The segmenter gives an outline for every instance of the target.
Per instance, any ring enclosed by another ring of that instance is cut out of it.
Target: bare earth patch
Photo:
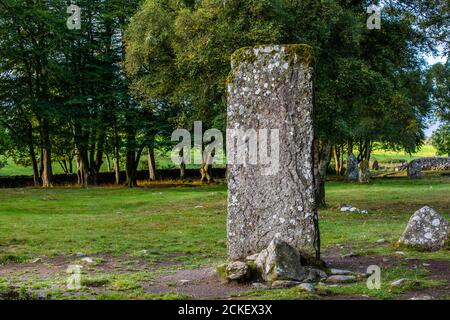
[[[222,283],[214,268],[208,267],[202,267],[194,270],[179,270],[172,274],[162,276],[156,279],[156,283],[153,285],[146,288],[146,291],[153,293],[161,293],[171,291],[201,299],[225,299],[232,295],[251,290],[251,285],[226,284]]]

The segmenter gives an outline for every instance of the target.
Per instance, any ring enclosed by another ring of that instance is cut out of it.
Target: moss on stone
[[[261,277],[255,261],[247,260],[246,262],[249,267],[250,273],[250,279],[252,279],[259,280]]]
[[[234,65],[236,66],[243,62],[247,63],[248,64],[253,64],[256,60],[257,58],[254,52],[252,47],[243,47],[234,52],[232,56],[232,60]]]
[[[234,66],[238,66],[242,62],[249,64],[253,64],[257,58],[254,49],[262,48],[267,47],[278,47],[285,48],[285,59],[288,61],[297,58],[297,61],[306,66],[313,64],[314,60],[314,51],[312,47],[308,45],[304,44],[289,44],[287,45],[260,45],[253,47],[244,47],[239,49],[232,54],[232,61]]]
[[[252,47],[244,47],[237,50],[233,53],[231,57],[232,65],[232,69],[228,75],[226,79],[226,85],[227,85],[233,82],[234,74],[235,70],[241,63],[252,64],[258,59],[254,51],[256,49],[264,48],[269,47],[274,47],[285,48],[284,60],[289,61],[296,59],[298,63],[299,63],[307,67],[313,64],[314,60],[314,54],[313,49],[311,46],[304,44],[296,44],[280,45],[271,44],[267,45],[259,45]],[[275,49],[269,55],[274,53],[277,51]]]
[[[226,79],[226,84],[227,86],[231,83],[233,82],[234,74],[234,69],[232,69],[229,73]]]
[[[309,66],[313,64],[314,62],[314,52],[312,47],[308,45],[304,44],[292,44],[288,45],[282,45],[285,49],[285,56],[288,61],[292,60],[296,57],[298,62],[305,66]]]
[[[227,270],[227,263],[219,265],[216,268],[216,272],[220,279],[223,283],[227,283],[229,282],[227,277],[227,273],[226,268]]]

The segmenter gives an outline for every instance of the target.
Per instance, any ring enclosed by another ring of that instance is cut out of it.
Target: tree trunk
[[[184,158],[184,151],[185,150],[181,149],[179,155],[180,153],[180,179],[183,180],[185,179],[185,174],[186,166]]]
[[[125,185],[129,187],[135,187],[136,185],[136,180],[135,173],[133,169],[135,165],[134,163],[135,159],[135,151],[133,150],[127,150],[126,157],[125,169],[126,173],[126,180]]]
[[[72,174],[73,174],[73,158],[71,155],[68,160],[69,164],[69,173]]]
[[[78,150],[77,158],[78,172],[78,181],[80,185],[86,188],[88,188],[89,184],[89,164],[87,152],[86,150]]]
[[[77,154],[76,159],[77,175],[77,183],[78,185],[82,185],[81,168],[80,158],[79,158]]]
[[[112,172],[112,170],[110,158],[107,152],[105,155],[106,157],[108,169],[108,173]]]
[[[117,185],[120,184],[120,156],[119,141],[117,131],[117,129],[115,129],[114,132],[114,166],[115,178],[115,182]]]
[[[209,154],[207,159],[204,159],[203,164],[202,162],[200,170],[201,176],[201,182],[204,182],[205,178],[208,183],[209,183],[213,181],[212,176],[212,164],[214,156],[213,154]]]
[[[48,120],[44,119],[41,122],[41,152],[42,156],[41,160],[42,174],[41,179],[42,177],[42,187],[47,188],[52,187],[52,181],[53,177],[52,170],[51,145],[49,134],[49,127]]]
[[[341,145],[335,145],[333,148],[333,153],[335,165],[335,171],[337,176],[341,176],[342,175],[343,163],[343,149]]]
[[[132,188],[137,186],[137,171],[141,155],[144,148],[142,147],[136,152],[134,146],[127,151],[126,166],[126,175],[127,179],[125,185]]]
[[[58,160],[58,162],[61,168],[65,174],[68,174],[68,170],[66,162],[66,160],[62,159],[64,160]]]
[[[366,159],[370,162],[372,149],[373,145],[372,141],[370,140],[368,140],[367,153]]]
[[[125,185],[129,187],[133,187],[137,186],[137,169],[144,146],[140,146],[137,152],[136,130],[132,127],[128,127],[126,135],[126,161],[125,165],[126,171],[126,180]]]
[[[350,140],[348,142],[348,155],[352,154],[353,152],[353,142],[354,141]]]
[[[94,146],[93,151],[94,149],[96,153],[95,156],[95,160],[91,162],[90,175],[91,182],[93,185],[97,185],[98,181],[98,173],[100,172],[102,164],[103,164],[104,145],[105,137],[105,133],[104,129],[100,127],[98,130],[96,135],[95,135],[97,139],[96,149],[96,151]],[[93,155],[92,158],[94,158]]]
[[[156,164],[155,159],[154,148],[153,147],[149,145],[147,149],[148,151],[147,157],[148,159],[149,178],[150,181],[155,181],[156,179]]]
[[[33,170],[33,176],[34,186],[36,187],[40,185],[39,178],[39,170],[35,152],[32,140],[30,140],[29,147],[29,152]]]
[[[120,161],[119,156],[118,154],[115,158],[114,164],[115,180],[115,184],[120,184]]]
[[[318,164],[316,178],[316,201],[319,208],[326,208],[326,195],[325,191],[326,173],[330,159],[331,155],[331,150],[332,144],[328,141],[321,146],[317,142],[316,145],[317,151],[315,152],[316,160],[318,160]]]

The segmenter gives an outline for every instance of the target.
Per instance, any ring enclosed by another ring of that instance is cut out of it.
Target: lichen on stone
[[[238,68],[244,63],[247,65],[253,65],[257,60],[261,53],[270,57],[277,53],[281,53],[281,60],[286,61],[286,65],[285,69],[287,70],[290,64],[294,63],[298,63],[306,67],[310,67],[314,61],[314,56],[313,49],[311,46],[304,44],[291,44],[287,45],[260,45],[252,47],[244,47],[237,50],[231,55],[231,70],[227,77],[226,82],[227,85],[233,82],[234,75]]]

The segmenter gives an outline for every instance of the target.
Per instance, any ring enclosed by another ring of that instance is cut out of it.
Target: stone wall
[[[422,170],[450,170],[450,157],[448,158],[433,157],[429,157],[427,158],[422,158],[414,160],[412,161],[418,162],[421,166]]]
[[[450,157],[429,157],[425,158],[422,158],[416,159],[408,163],[405,163],[400,166],[396,168],[396,171],[400,171],[407,170],[408,166],[413,162],[414,162],[420,165],[421,169],[426,171],[429,170],[434,170],[439,171],[446,170],[450,170]]]

